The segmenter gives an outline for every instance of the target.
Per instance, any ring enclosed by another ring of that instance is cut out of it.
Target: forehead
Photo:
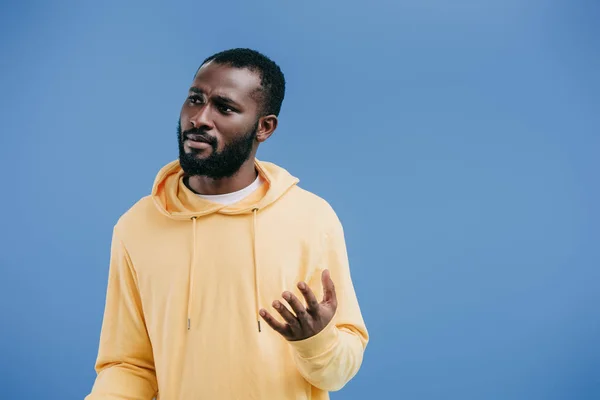
[[[195,77],[192,86],[200,89],[208,95],[213,94],[226,96],[238,101],[257,101],[256,95],[261,85],[259,74],[244,68],[236,68],[231,66],[209,62],[200,68]]]

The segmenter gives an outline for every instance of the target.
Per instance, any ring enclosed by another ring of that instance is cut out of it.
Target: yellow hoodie
[[[297,186],[298,179],[274,164],[256,160],[255,165],[265,181],[261,188],[248,198],[227,207],[198,197],[183,184],[183,172],[176,160],[163,167],[155,179],[151,195],[143,198],[122,216],[114,227],[104,316],[96,365],[97,377],[87,400],[150,400],[155,396],[159,400],[300,399],[329,399],[328,392],[340,389],[358,372],[368,340],[368,335],[351,280],[343,231],[339,219],[326,201]],[[332,322],[314,337],[290,343],[261,319],[257,312],[263,307],[280,317],[271,305],[286,290],[304,299],[295,284],[306,281],[320,301],[323,295],[320,272],[328,268],[336,288],[338,307]]]

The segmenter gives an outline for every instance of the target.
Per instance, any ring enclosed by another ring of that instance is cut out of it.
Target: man
[[[209,57],[197,71],[180,115],[178,130],[179,159],[163,167],[156,178],[150,195],[140,200],[117,221],[113,234],[105,311],[96,366],[97,378],[86,400],[117,399],[163,400],[230,399],[328,399],[328,392],[341,389],[359,370],[368,338],[351,279],[342,226],[328,202],[298,187],[298,180],[281,167],[254,158],[259,144],[265,142],[276,130],[286,82],[278,66],[264,55],[249,49],[232,49]]]

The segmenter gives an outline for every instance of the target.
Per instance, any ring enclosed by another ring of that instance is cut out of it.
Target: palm
[[[323,300],[318,302],[313,292],[306,283],[300,282],[298,286],[306,301],[306,308],[294,294],[288,291],[284,292],[282,296],[292,308],[293,313],[289,310],[278,300],[273,301],[273,306],[286,322],[282,323],[277,320],[264,309],[260,310],[261,315],[270,326],[285,338],[290,341],[296,341],[306,339],[315,335],[324,329],[334,317],[337,307],[337,300],[334,285],[328,270],[322,272],[323,296]]]

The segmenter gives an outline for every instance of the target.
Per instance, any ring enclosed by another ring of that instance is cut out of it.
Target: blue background
[[[301,179],[301,185],[327,199],[337,211],[345,226],[355,285],[371,337],[361,372],[333,399],[600,399],[600,72],[600,4],[596,1],[323,1],[121,2],[113,0],[101,2],[3,2],[0,9],[0,165],[2,173],[0,279],[0,390],[2,399],[82,399],[91,388],[105,296],[111,228],[121,214],[149,191],[158,168],[177,157],[175,130],[179,111],[196,68],[207,55],[231,47],[253,47],[267,54],[281,65],[289,84],[277,134],[259,150],[259,158],[279,163]]]

